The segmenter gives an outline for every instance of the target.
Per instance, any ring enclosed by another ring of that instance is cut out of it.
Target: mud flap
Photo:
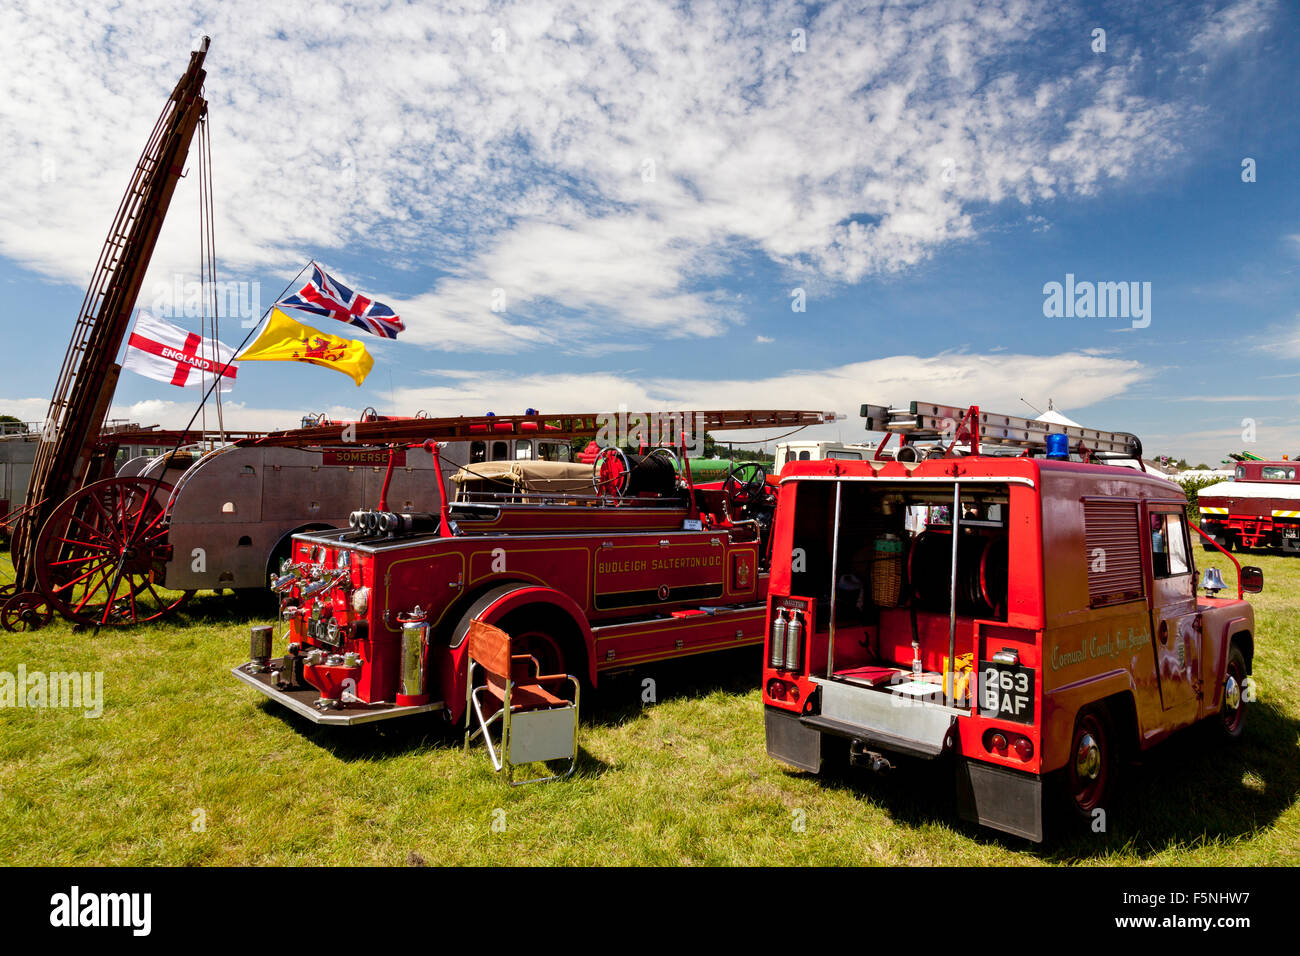
[[[765,713],[766,748],[769,755],[792,766],[818,774],[822,765],[821,733],[802,724],[797,714],[789,713],[775,708],[767,707]]]
[[[1043,782],[1040,776],[958,756],[956,772],[957,808],[962,819],[1038,842],[1044,840],[1043,803]]]

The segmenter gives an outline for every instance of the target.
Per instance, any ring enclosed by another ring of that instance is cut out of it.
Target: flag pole
[[[216,373],[213,384],[208,387],[186,426],[179,435],[154,479],[154,483],[148,496],[144,499],[131,532],[133,538],[146,511],[145,503],[153,499],[172,460],[183,444],[187,435],[204,407],[213,388],[219,387],[226,371],[246,344],[261,325],[274,307],[274,303],[265,310],[257,323],[253,325],[239,345]],[[120,583],[126,555],[125,548],[116,567],[112,586],[108,592],[110,601]],[[277,302],[296,284],[308,267],[304,266],[276,297]],[[104,613],[96,624],[93,633],[97,636],[112,607],[111,603],[106,603]]]

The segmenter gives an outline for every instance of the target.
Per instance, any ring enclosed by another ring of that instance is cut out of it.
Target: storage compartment
[[[957,701],[968,703],[980,624],[1007,621],[1011,500],[1008,485],[995,483],[962,482],[959,500],[952,484],[847,479],[841,482],[804,482],[799,489],[796,504],[791,581],[793,593],[815,596],[815,619],[809,641],[810,674],[826,677],[833,629],[833,676],[850,684],[897,693],[945,698],[944,675],[953,656]],[[954,585],[953,541],[957,543]],[[953,508],[959,508],[954,533]],[[952,613],[955,598],[955,630]]]

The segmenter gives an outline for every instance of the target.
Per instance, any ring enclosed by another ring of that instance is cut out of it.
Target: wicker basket
[[[871,584],[872,600],[878,607],[899,607],[902,590],[904,570],[904,546],[902,541],[897,535],[887,534],[875,540],[871,574]]]

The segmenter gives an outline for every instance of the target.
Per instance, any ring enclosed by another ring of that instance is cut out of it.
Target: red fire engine
[[[1062,793],[1072,816],[1103,822],[1123,755],[1145,749],[1198,720],[1215,717],[1232,738],[1242,731],[1255,634],[1254,615],[1241,592],[1261,590],[1262,571],[1238,566],[1237,600],[1199,596],[1183,493],[1176,483],[1104,461],[1140,459],[1140,443],[1133,435],[1062,426],[954,407],[913,402],[909,408],[862,407],[869,428],[901,436],[892,458],[878,449],[874,460],[790,462],[782,471],[774,529],[763,689],[768,754],[812,773],[847,745],[850,760],[884,770],[901,756],[955,762],[959,812],[966,819],[1040,842],[1044,837],[1045,794]],[[1205,587],[1224,587],[1219,571],[1208,568]]]
[[[456,724],[465,712],[466,634],[474,620],[497,626],[511,635],[517,653],[533,655],[544,673],[574,673],[594,686],[601,672],[676,657],[763,642],[770,516],[776,501],[762,469],[750,463],[736,467],[723,482],[694,485],[688,465],[666,447],[640,455],[609,446],[593,464],[515,461],[506,471],[485,468],[480,478],[505,490],[465,491],[476,466],[461,469],[457,501],[442,500],[438,513],[390,513],[383,493],[374,509],[353,513],[350,529],[296,534],[292,554],[273,586],[282,596],[283,656],[272,661],[269,631],[255,631],[252,659],[232,672],[271,698],[321,724],[353,724],[439,709]],[[436,437],[458,441],[485,431],[505,436],[544,424],[551,439],[598,435],[597,416],[538,416],[467,419],[458,428],[444,427]],[[835,419],[832,412],[687,412],[707,430],[802,427]],[[419,434],[414,424],[382,428],[357,425],[356,443],[392,443]],[[298,430],[281,438],[298,446],[314,437]],[[318,437],[326,443],[339,437],[327,430]]]
[[[1199,493],[1199,509],[1202,527],[1227,549],[1274,548],[1289,553],[1300,553],[1300,478],[1295,461],[1240,460],[1236,465],[1233,479],[1203,488]]]

